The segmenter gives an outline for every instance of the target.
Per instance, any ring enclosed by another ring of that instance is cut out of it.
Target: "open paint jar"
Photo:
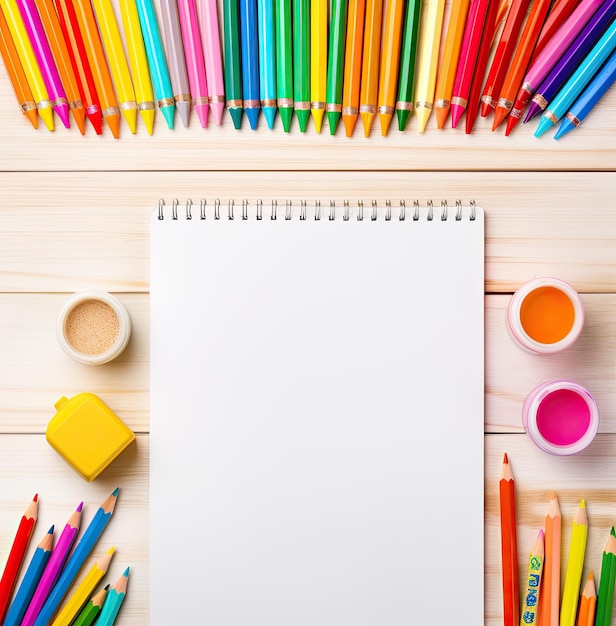
[[[74,294],[65,304],[59,314],[57,321],[57,336],[62,349],[73,359],[81,363],[95,365],[107,363],[122,353],[128,343],[131,332],[131,321],[127,309],[118,299],[106,292],[87,291]]]
[[[584,307],[579,295],[567,282],[554,278],[536,278],[524,284],[511,298],[507,312],[507,327],[512,338],[519,347],[536,354],[550,354],[558,352],[572,345],[581,333],[584,323]]]
[[[599,412],[594,398],[583,386],[570,381],[558,380],[541,384],[531,391],[523,406],[522,421],[528,435],[541,450],[554,455],[569,455],[577,453],[587,447],[596,435],[599,424]]]

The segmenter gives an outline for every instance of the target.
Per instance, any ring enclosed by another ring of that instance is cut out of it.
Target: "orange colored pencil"
[[[38,127],[37,108],[20,60],[5,18],[1,8],[0,9],[0,54],[2,57],[12,86],[21,111],[27,118],[36,130]]]
[[[546,18],[550,5],[550,0],[535,0],[533,4],[514,54],[513,59],[505,77],[496,105],[492,129],[494,131],[502,122],[512,108],[527,69],[533,51]]]
[[[503,595],[503,604],[504,626],[519,626],[519,592],[517,546],[515,488],[515,482],[507,456],[505,452],[499,486],[500,498],[501,544]]]
[[[38,0],[37,5],[42,22],[65,90],[71,112],[82,135],[85,135],[85,110],[79,91],[77,80],[71,62],[66,42],[63,35],[61,26],[52,0]]]
[[[342,112],[342,116],[347,138],[352,136],[359,112],[359,104],[361,81],[362,53],[366,0],[357,0],[349,3],[347,21],[346,44],[345,55]]]
[[[362,63],[360,101],[359,111],[363,126],[365,137],[369,137],[371,128],[377,109],[381,33],[383,8],[384,4],[383,0],[367,0],[365,22]]]
[[[27,507],[22,517],[4,569],[0,583],[0,623],[4,622],[4,617],[27,549],[37,519],[38,505],[38,495],[37,493]]]
[[[90,0],[72,0],[80,31],[83,38],[86,52],[100,101],[103,116],[115,138],[119,138],[120,128],[120,111],[114,90],[113,84],[100,38],[96,21]]]
[[[591,569],[588,579],[581,596],[578,615],[577,626],[594,626],[595,622],[595,615],[597,599],[593,572]]]
[[[551,499],[545,521],[545,557],[541,596],[541,602],[539,603],[538,626],[559,626],[560,596],[560,572],[561,550],[561,514],[556,493],[552,492]]]

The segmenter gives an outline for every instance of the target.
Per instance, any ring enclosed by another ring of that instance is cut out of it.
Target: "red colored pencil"
[[[529,64],[529,68],[552,37],[572,12],[578,4],[580,0],[557,0],[549,12],[532,55]]]
[[[0,581],[0,623],[2,623],[11,598],[12,593],[36,522],[38,509],[38,494],[36,494],[26,509],[22,517]]]
[[[504,626],[519,626],[520,621],[519,612],[519,592],[517,546],[516,523],[515,482],[509,463],[507,454],[505,452],[499,488],[500,496],[501,540],[502,568]]]

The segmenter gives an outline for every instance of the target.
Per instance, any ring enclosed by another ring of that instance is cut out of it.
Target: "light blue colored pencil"
[[[127,567],[120,578],[109,590],[106,599],[99,617],[96,626],[112,626],[115,622],[117,616],[126,594],[130,567]]]
[[[275,34],[274,5],[273,0],[258,0],[257,8],[258,22],[259,66],[259,86],[261,105],[262,110],[269,128],[273,130],[276,113],[276,96],[277,92],[276,77]]]

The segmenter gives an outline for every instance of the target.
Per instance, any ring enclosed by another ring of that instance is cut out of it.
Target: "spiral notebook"
[[[151,217],[151,625],[192,624],[207,626],[398,626],[459,623],[461,610],[473,624],[483,624],[483,457],[484,215],[475,205],[351,202],[340,205],[228,201],[157,207]]]

